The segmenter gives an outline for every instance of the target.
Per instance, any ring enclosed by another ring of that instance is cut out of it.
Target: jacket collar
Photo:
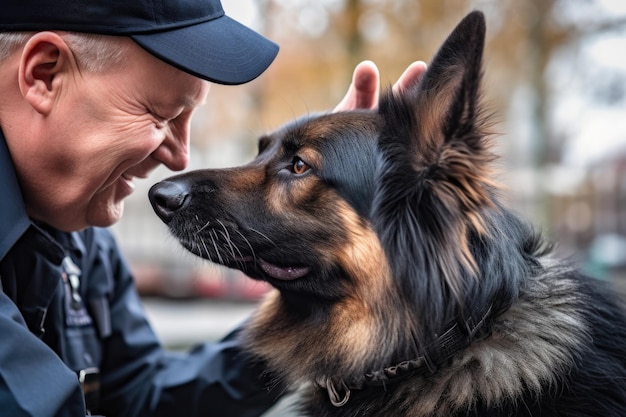
[[[13,163],[2,131],[0,129],[0,261],[4,258],[7,253],[16,242],[32,224],[26,212],[21,191],[17,179]]]

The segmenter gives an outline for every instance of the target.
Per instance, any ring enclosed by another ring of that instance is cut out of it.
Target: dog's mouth
[[[209,233],[210,238],[202,239],[195,236],[191,238],[174,233],[182,246],[193,254],[210,261],[233,269],[237,269],[243,272],[251,278],[270,282],[274,280],[283,282],[292,281],[305,277],[311,272],[312,267],[297,261],[287,262],[278,261],[274,259],[281,259],[285,256],[272,250],[262,250],[258,248],[253,249],[249,241],[245,239],[250,251],[241,251],[242,244],[238,244],[231,240],[225,241],[216,238],[217,234]],[[171,230],[175,232],[176,228]]]
[[[281,280],[288,281],[298,279],[303,277],[310,272],[310,268],[303,266],[279,266],[266,261],[260,258],[258,261],[259,266],[265,273],[273,278]]]
[[[306,266],[283,266],[272,263],[260,257],[244,256],[243,257],[233,258],[230,263],[247,264],[254,264],[266,274],[272,278],[283,281],[292,281],[304,277],[310,272],[311,268]]]

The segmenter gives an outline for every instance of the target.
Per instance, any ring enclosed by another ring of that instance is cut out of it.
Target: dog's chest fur
[[[575,361],[582,355],[593,354],[592,339],[606,339],[614,336],[593,328],[592,318],[597,314],[589,311],[589,302],[603,296],[589,292],[589,287],[575,278],[568,278],[574,271],[548,268],[545,273],[525,282],[517,302],[492,322],[491,336],[456,355],[447,367],[428,377],[416,377],[403,382],[352,392],[350,400],[340,408],[332,405],[326,389],[315,384],[315,380],[323,380],[317,372],[320,361],[329,360],[327,329],[317,328],[314,324],[309,328],[311,340],[320,341],[312,345],[308,340],[300,355],[297,349],[284,357],[280,355],[281,349],[291,349],[298,344],[288,339],[282,348],[271,335],[275,332],[282,334],[301,333],[300,329],[290,329],[277,326],[283,320],[268,313],[277,306],[278,298],[265,303],[258,311],[249,329],[257,329],[260,333],[253,331],[248,339],[252,352],[259,348],[267,359],[269,343],[277,361],[269,358],[270,363],[283,371],[293,369],[294,373],[286,377],[291,383],[304,385],[304,413],[311,416],[406,416],[423,417],[478,416],[477,409],[506,409],[525,401],[541,401],[545,391],[562,384],[562,375],[574,373]],[[350,362],[355,358],[339,356],[331,360]],[[305,369],[311,370],[309,376],[301,372]],[[360,371],[364,374],[369,370],[364,368]],[[535,414],[518,414],[531,416]]]

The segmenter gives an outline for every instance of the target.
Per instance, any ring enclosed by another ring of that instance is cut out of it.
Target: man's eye
[[[157,125],[161,127],[167,124],[168,120],[165,118],[154,112],[150,111],[149,112],[150,116],[152,117]]]
[[[293,173],[298,174],[298,175],[307,172],[310,168],[301,158],[297,157],[295,157],[293,161],[292,169]]]

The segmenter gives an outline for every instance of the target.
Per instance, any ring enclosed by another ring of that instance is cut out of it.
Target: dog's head
[[[224,265],[241,270],[252,278],[265,280],[281,290],[291,293],[314,293],[316,298],[329,299],[342,296],[349,289],[339,277],[347,276],[341,269],[353,261],[337,259],[353,233],[351,221],[360,229],[366,228],[366,219],[372,205],[376,166],[376,141],[381,128],[381,119],[376,113],[363,111],[304,117],[259,140],[257,157],[247,165],[230,169],[196,171],[171,178],[154,186],[150,192],[151,201],[157,213],[168,225],[171,231],[187,249],[199,256]]]
[[[384,92],[377,110],[344,112],[303,117],[260,139],[258,156],[249,164],[232,169],[202,170],[179,175],[155,185],[149,192],[153,208],[184,246],[198,256],[241,270],[252,278],[265,280],[281,291],[273,300],[275,308],[295,313],[279,321],[334,315],[336,325],[319,330],[339,335],[345,345],[370,336],[384,344],[398,337],[425,343],[451,319],[468,314],[467,308],[486,308],[495,292],[505,286],[496,274],[515,278],[506,265],[516,265],[518,239],[512,226],[500,231],[502,213],[496,201],[485,117],[480,105],[481,65],[485,33],[484,17],[479,11],[467,15],[445,42],[418,83],[402,92]],[[301,326],[296,344],[305,350],[307,339]],[[398,306],[394,314],[381,305]],[[358,330],[350,330],[360,320],[365,320]],[[371,336],[385,327],[384,336]],[[378,356],[386,355],[379,343]]]

